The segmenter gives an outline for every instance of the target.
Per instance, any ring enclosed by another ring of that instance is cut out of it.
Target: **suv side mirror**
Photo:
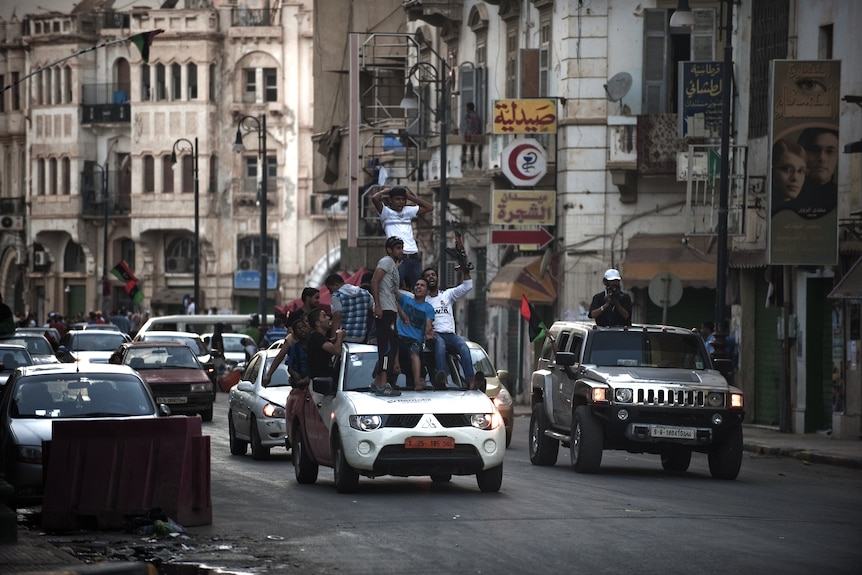
[[[576,357],[574,353],[570,352],[557,352],[555,356],[555,362],[561,366],[570,367],[576,364]]]

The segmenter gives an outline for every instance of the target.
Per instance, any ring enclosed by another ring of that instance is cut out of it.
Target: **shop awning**
[[[829,294],[827,299],[862,299],[862,258],[859,258],[841,279]]]
[[[541,269],[542,256],[534,256],[530,257],[519,257],[504,266],[490,283],[488,305],[505,306],[519,305],[524,294],[532,304],[553,304],[557,296],[556,286],[549,274],[545,274],[544,278],[541,277]]]
[[[683,287],[706,288],[716,288],[716,260],[715,249],[709,250],[709,237],[701,236],[686,237],[682,235],[644,235],[640,234],[631,238],[625,251],[625,257],[620,270],[623,280],[624,289],[647,288],[651,280],[660,273],[669,272],[679,278]]]

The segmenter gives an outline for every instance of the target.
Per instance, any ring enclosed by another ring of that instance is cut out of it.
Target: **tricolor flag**
[[[126,292],[130,297],[135,305],[140,304],[144,297],[143,293],[138,285],[139,281],[125,261],[121,261],[111,269],[111,274],[124,282],[124,288]]]
[[[144,63],[148,63],[150,47],[155,36],[164,32],[163,28],[141,33],[129,37],[130,39],[139,49]]]
[[[521,310],[521,315],[528,323],[529,329],[528,327],[530,341],[534,343],[546,337],[547,333],[547,328],[538,316],[533,306],[529,302],[525,295],[522,295]]]

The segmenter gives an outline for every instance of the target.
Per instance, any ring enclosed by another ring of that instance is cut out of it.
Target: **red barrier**
[[[153,420],[87,421],[54,422],[51,440],[45,444],[45,493],[42,509],[42,527],[49,530],[94,529],[122,528],[128,516],[143,515],[152,508],[161,508],[164,514],[182,526],[207,525],[212,523],[210,452],[210,437],[201,435],[201,419],[196,416],[174,416]]]

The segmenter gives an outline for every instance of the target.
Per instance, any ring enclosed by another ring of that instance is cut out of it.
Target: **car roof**
[[[9,349],[22,350],[27,351],[27,347],[21,344],[13,343],[6,343],[0,342],[0,349]]]
[[[136,374],[137,372],[128,366],[116,364],[100,363],[58,363],[56,364],[38,364],[30,366],[22,366],[18,368],[24,376],[47,374],[63,374],[67,373],[92,374],[109,374],[113,373]]]
[[[203,336],[194,332],[163,330],[151,330],[140,334],[137,337],[143,338],[155,336],[168,337],[176,337],[195,338],[199,339]]]
[[[563,329],[580,329],[588,331],[596,330],[607,331],[647,331],[651,332],[660,331],[671,333],[688,334],[693,334],[691,329],[675,326],[656,324],[634,324],[631,326],[612,326],[608,327],[602,326],[598,326],[592,322],[584,321],[557,321],[552,324],[550,330],[555,331]]]
[[[168,341],[142,341],[126,342],[123,346],[127,348],[136,347],[134,348],[143,347],[190,347],[183,342],[177,341]]]
[[[98,329],[94,328],[92,329],[72,329],[67,331],[66,334],[76,335],[81,334],[89,336],[92,335],[106,334],[113,335],[121,335],[124,333],[118,330],[104,329]]]

